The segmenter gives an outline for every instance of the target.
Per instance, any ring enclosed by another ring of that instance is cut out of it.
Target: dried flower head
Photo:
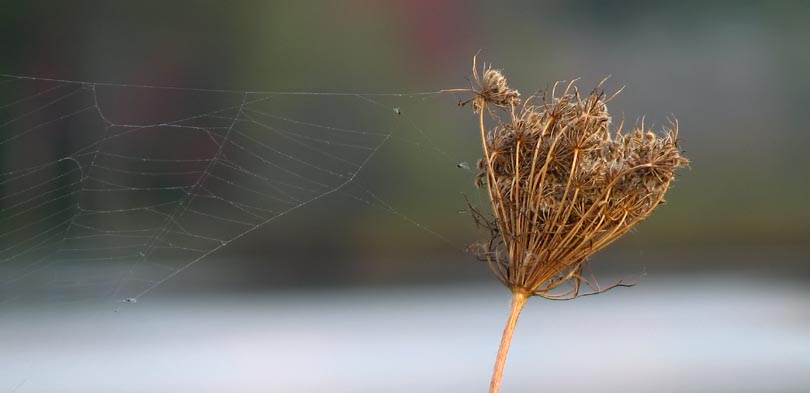
[[[492,220],[475,210],[475,220],[491,231],[492,238],[479,247],[480,255],[490,262],[499,279],[512,290],[553,299],[568,299],[580,296],[580,284],[584,282],[596,292],[602,291],[591,277],[585,274],[588,257],[614,241],[648,216],[662,201],[677,168],[688,164],[677,145],[678,124],[674,120],[660,137],[642,125],[626,134],[610,131],[611,120],[606,104],[609,100],[600,89],[601,85],[583,97],[571,81],[558,97],[556,84],[549,97],[530,97],[522,103],[516,91],[509,89],[510,105],[503,119],[497,113],[489,112],[497,124],[488,131],[482,130],[484,156],[479,163],[478,184],[487,188],[494,212]],[[477,92],[478,112],[491,103],[501,107],[502,101],[492,101],[491,96]],[[498,73],[500,85],[507,86],[502,74]],[[562,292],[554,291],[569,283],[573,284]]]
[[[509,87],[506,82],[506,79],[500,70],[493,69],[484,65],[484,69],[483,74],[479,75],[475,56],[473,62],[473,82],[476,85],[470,89],[475,93],[475,97],[461,104],[462,106],[472,101],[472,106],[475,113],[479,112],[488,104],[504,108],[509,108],[517,105],[520,101],[520,95],[518,91]]]
[[[479,256],[489,262],[496,275],[513,293],[513,303],[493,376],[491,392],[498,392],[507,350],[518,316],[528,298],[535,295],[550,299],[565,300],[596,293],[618,286],[629,286],[621,281],[609,288],[600,288],[587,265],[588,258],[620,237],[645,218],[661,203],[677,169],[688,164],[677,144],[678,124],[675,120],[659,135],[641,125],[625,134],[620,128],[611,132],[611,120],[606,103],[611,100],[601,90],[601,83],[587,95],[582,96],[572,80],[558,95],[556,83],[548,96],[530,97],[522,101],[518,92],[508,86],[502,73],[487,67],[480,78],[473,60],[474,78],[479,88],[473,88],[473,110],[479,115],[483,152],[476,184],[487,189],[494,218],[471,207],[476,222],[490,231],[491,237],[476,247]],[[495,123],[488,131],[483,118],[486,112]],[[587,293],[580,292],[583,283],[592,289]],[[489,105],[503,109],[493,110]]]

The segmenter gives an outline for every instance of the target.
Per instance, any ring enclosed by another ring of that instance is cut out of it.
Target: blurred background
[[[602,284],[639,279],[636,287],[563,303],[535,300],[524,310],[505,375],[504,391],[802,392],[810,386],[810,206],[810,157],[804,152],[810,141],[805,121],[810,6],[800,2],[484,2],[436,1],[352,2],[6,2],[0,18],[0,261],[0,392],[93,391],[277,391],[281,392],[486,391],[510,295],[464,247],[485,237],[464,212],[468,205],[487,207],[471,172],[480,153],[475,116],[457,105],[464,94],[415,94],[469,86],[472,55],[503,69],[511,85],[527,95],[573,77],[585,91],[610,74],[606,90],[626,89],[609,105],[615,122],[663,126],[670,115],[679,119],[681,143],[692,168],[681,171],[663,206],[633,232],[590,260]],[[101,250],[139,246],[105,238],[88,240],[78,227],[106,228],[127,236],[177,215],[177,201],[214,217],[183,218],[198,237],[181,244],[177,234],[151,235],[167,248],[149,246],[149,262]],[[195,175],[209,163],[193,160],[227,154],[229,166],[195,189]],[[229,130],[239,133],[239,145],[218,153],[218,144]],[[198,195],[225,195],[216,205],[186,198],[188,188]],[[157,206],[150,212],[98,214],[132,208],[145,200]],[[244,189],[284,193],[286,206]],[[261,207],[248,218],[235,211],[233,202]],[[122,135],[96,149],[93,143],[111,135]],[[268,179],[292,186],[281,192]],[[203,235],[226,242],[211,246]]]

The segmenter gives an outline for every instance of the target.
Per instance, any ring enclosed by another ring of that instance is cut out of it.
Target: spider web
[[[0,75],[0,305],[33,298],[70,301],[99,297],[113,301],[134,302],[218,250],[285,215],[348,187],[393,135],[390,130],[364,129],[369,107],[379,116],[401,116],[401,110],[381,101],[387,98],[413,100],[434,97],[439,93],[393,94],[363,94],[235,91],[107,84]],[[445,238],[402,213],[369,190],[349,195],[366,204],[376,204],[446,242]],[[327,123],[305,120],[314,109],[333,121]],[[423,142],[407,141],[422,146],[431,146],[425,132],[411,124]],[[436,148],[432,149],[449,159],[449,155]],[[82,271],[73,275],[67,274],[72,268]]]

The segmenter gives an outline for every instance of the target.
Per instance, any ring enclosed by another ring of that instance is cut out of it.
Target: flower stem
[[[509,316],[503,334],[494,369],[489,392],[492,393],[498,393],[500,390],[501,382],[503,375],[503,371],[514,331],[518,321],[519,316],[529,297],[527,293],[520,291],[514,291]]]

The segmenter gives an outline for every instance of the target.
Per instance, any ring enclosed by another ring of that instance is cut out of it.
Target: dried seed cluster
[[[473,108],[476,112],[482,110],[485,104],[489,104],[505,108],[512,107],[520,103],[520,95],[518,91],[509,87],[506,82],[506,78],[502,74],[500,70],[495,70],[490,67],[484,70],[483,75],[479,77],[477,71],[473,74],[475,82],[479,85],[478,96],[473,99]]]
[[[587,266],[587,258],[617,239],[646,217],[661,203],[677,169],[688,164],[677,144],[677,121],[660,136],[641,126],[626,133],[611,130],[611,120],[606,104],[609,100],[600,90],[601,85],[583,97],[571,81],[558,97],[556,84],[549,97],[531,97],[521,101],[518,91],[510,88],[501,72],[487,67],[480,78],[474,63],[475,96],[472,100],[473,111],[479,113],[484,155],[478,165],[480,172],[476,181],[479,186],[487,188],[494,212],[494,219],[472,208],[477,222],[491,231],[492,238],[475,247],[480,256],[489,261],[500,280],[514,291],[554,299],[570,299],[581,295],[580,286],[584,281],[596,293],[610,288],[600,289]],[[487,131],[484,122],[485,112],[496,124]]]

